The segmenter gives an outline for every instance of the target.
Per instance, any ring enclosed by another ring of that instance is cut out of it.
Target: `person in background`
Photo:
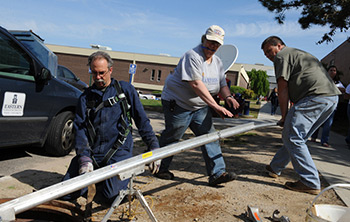
[[[271,115],[275,115],[276,113],[276,111],[278,107],[278,92],[276,86],[272,91],[268,99],[271,103]]]
[[[160,146],[163,147],[169,144],[177,142],[181,139],[187,129],[190,128],[196,136],[207,134],[215,131],[212,121],[212,115],[209,106],[221,117],[232,117],[232,113],[225,108],[216,103],[212,95],[221,94],[222,98],[234,108],[238,108],[239,105],[231,94],[226,82],[222,61],[215,54],[216,51],[223,43],[225,31],[217,25],[213,25],[208,28],[202,37],[199,45],[185,53],[179,62],[173,74],[169,75],[166,80],[162,94],[162,102],[165,120],[165,129],[162,133],[160,139]],[[210,186],[215,186],[219,184],[231,181],[236,178],[236,174],[232,172],[227,172],[219,141],[216,141],[211,143],[201,146],[202,154],[204,158]],[[168,170],[174,156],[163,159],[159,172],[155,176],[162,179],[173,179],[175,175]]]
[[[330,130],[333,122],[334,116],[336,111],[334,111],[328,119],[324,122],[322,132],[321,141],[321,145],[325,147],[329,147],[329,142],[328,144]],[[343,95],[345,92],[345,88],[341,82],[340,83],[339,77],[337,74],[337,70],[336,66],[333,65],[328,68],[328,73],[338,88],[341,92]],[[318,138],[318,133],[320,128],[319,128],[314,132],[316,133],[312,134],[311,139],[312,142],[316,142],[317,136]]]
[[[90,55],[88,59],[88,63],[90,72],[94,81],[93,85],[86,89],[80,97],[74,122],[74,128],[76,132],[75,142],[76,155],[72,160],[65,176],[62,180],[67,180],[82,174],[92,172],[94,169],[115,163],[126,159],[132,157],[133,143],[131,121],[132,117],[143,140],[147,145],[149,150],[153,150],[159,148],[158,140],[155,135],[138,96],[138,93],[132,85],[123,81],[119,82],[111,77],[113,69],[113,61],[107,52],[97,51]],[[111,203],[118,195],[120,190],[126,190],[130,179],[121,181],[115,176],[100,183],[106,202]],[[84,195],[87,193],[87,187],[63,197],[62,200],[72,200]],[[156,174],[160,166],[160,159],[149,165],[151,172]]]
[[[279,103],[282,117],[278,122],[279,126],[283,127],[282,136],[283,145],[277,152],[266,169],[269,176],[277,178],[291,161],[295,172],[299,174],[300,179],[295,182],[289,181],[285,183],[285,188],[295,191],[308,193],[316,195],[320,192],[321,185],[317,169],[308,149],[306,142],[315,131],[318,128],[325,122],[334,111],[337,105],[338,97],[341,93],[334,83],[321,63],[316,57],[304,51],[295,48],[287,47],[283,41],[277,36],[271,36],[263,41],[261,48],[267,58],[273,62],[274,66],[277,83]],[[289,99],[294,105],[288,110]]]

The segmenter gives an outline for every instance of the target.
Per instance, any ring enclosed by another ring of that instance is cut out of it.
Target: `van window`
[[[0,75],[13,77],[17,78],[21,78],[30,79],[34,80],[33,76],[29,77],[32,73],[33,67],[32,60],[27,53],[10,38],[5,35],[0,33]]]

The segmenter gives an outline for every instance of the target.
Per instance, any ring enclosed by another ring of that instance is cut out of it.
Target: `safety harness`
[[[91,115],[95,116],[98,111],[105,107],[112,107],[120,101],[121,106],[122,110],[122,114],[119,120],[120,126],[121,124],[121,129],[119,129],[119,133],[116,141],[113,146],[106,154],[99,165],[94,157],[94,154],[91,148],[91,158],[93,162],[95,168],[99,168],[107,165],[107,163],[119,148],[121,146],[125,143],[128,135],[132,130],[132,124],[130,112],[130,106],[127,101],[126,97],[120,86],[119,82],[116,79],[114,86],[117,92],[116,96],[108,98],[107,100],[103,101],[95,107],[95,101],[91,98],[87,102],[87,129],[90,146],[93,146],[95,143],[96,132],[93,125],[91,121]],[[95,109],[93,112],[93,107]]]

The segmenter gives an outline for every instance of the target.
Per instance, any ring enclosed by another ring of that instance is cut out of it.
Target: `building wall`
[[[133,76],[133,85],[144,92],[148,92],[162,90],[166,78],[175,68],[180,58],[174,57],[152,55],[111,51],[107,51],[111,56],[114,61],[112,77],[118,80],[121,80],[129,82],[130,78],[129,71],[130,64],[136,64],[137,66],[136,72]],[[88,71],[87,61],[89,55],[99,49],[92,49],[54,45],[46,45],[58,56],[58,63],[65,66],[71,70],[83,81],[90,85],[92,84],[92,79]],[[245,88],[249,88],[249,78],[242,64],[235,64],[226,72],[227,76],[231,81],[231,85],[236,85]]]
[[[340,76],[340,80],[345,87],[349,84],[350,84],[350,65],[349,61],[350,55],[350,38],[349,38],[345,41],[330,53],[321,60],[321,62],[327,65],[327,66],[334,65],[338,68],[337,69],[343,73],[344,74]],[[335,121],[342,121],[348,117],[346,115],[347,111],[348,100],[345,100],[343,96],[339,96],[339,101],[336,112],[334,117]]]
[[[166,77],[172,72],[176,66],[174,65],[167,65],[154,63],[138,62],[137,63],[137,68],[136,73],[134,76],[134,82],[141,83],[152,84],[160,86],[163,86],[165,82]]]
[[[87,64],[88,62],[88,56],[80,55],[75,55],[60,53],[54,53],[57,55],[58,59],[58,64],[65,66],[68,68],[78,77],[84,82],[90,85],[91,81],[92,81],[91,76],[88,71],[89,71],[89,68]],[[112,77],[116,79],[125,81],[129,81],[129,75],[128,73],[129,69],[130,61],[117,60],[113,59],[114,62],[113,67]]]
[[[140,62],[136,62],[137,66],[136,72],[133,78],[133,83],[142,83],[156,85],[163,87],[165,80],[169,73],[173,72],[175,65],[167,65],[154,63]],[[65,66],[75,73],[81,80],[90,85],[92,80],[90,75],[88,72],[88,65],[87,67],[88,56],[66,54],[62,53],[55,53],[58,57],[58,64]],[[134,62],[129,60],[124,60],[114,59],[112,77],[120,81],[130,81],[129,66]],[[145,89],[144,92],[148,92]]]
[[[133,77],[133,83],[139,83],[156,85],[161,87],[164,85],[166,77],[175,69],[176,65],[168,64],[170,65],[163,64],[140,62],[136,61],[137,67],[135,75]],[[82,55],[77,55],[61,53],[56,53],[58,59],[58,63],[65,66],[75,73],[80,79],[90,85],[92,80],[90,75],[88,72],[88,65],[87,67],[88,56]],[[125,81],[129,82],[130,78],[129,71],[129,65],[134,61],[128,60],[113,59],[114,62],[113,67],[112,77],[116,79]],[[238,85],[242,87],[247,88],[248,86],[248,82],[243,80],[244,81],[238,81],[238,72],[234,71],[227,71],[227,78],[231,80],[231,85]],[[148,90],[143,89],[144,93]],[[153,90],[150,89],[149,92]]]
[[[342,72],[344,74],[343,75],[339,77],[344,86],[348,85],[350,82],[350,65],[349,61],[350,55],[350,38],[349,38],[321,60],[322,63],[327,64],[327,66],[334,65],[336,66],[338,70]]]

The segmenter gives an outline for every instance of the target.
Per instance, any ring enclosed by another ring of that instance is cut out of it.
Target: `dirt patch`
[[[263,221],[270,221],[273,211],[278,209],[282,215],[288,216],[291,221],[305,221],[306,211],[315,196],[308,194],[291,191],[284,188],[285,181],[294,181],[298,179],[290,164],[280,177],[275,179],[268,177],[264,170],[265,165],[269,163],[275,153],[282,144],[281,137],[281,129],[277,127],[271,127],[252,131],[222,140],[221,144],[227,170],[236,172],[239,176],[235,181],[214,188],[207,185],[209,179],[205,174],[205,167],[201,152],[199,148],[181,153],[175,156],[170,170],[175,174],[175,180],[162,180],[153,177],[147,172],[135,179],[135,188],[141,190],[158,221],[211,221],[249,221],[246,215],[247,205],[258,207]],[[132,203],[132,214],[128,216],[128,204],[122,204],[117,208],[109,221],[123,221],[127,218],[137,221],[150,221],[139,202],[135,199]],[[330,204],[343,205],[342,201],[338,198],[334,191],[330,190],[320,197],[317,202]],[[95,201],[93,208],[93,221],[100,221],[108,209],[107,206]],[[38,187],[41,180],[46,186],[48,181],[55,183],[59,182],[58,174],[52,174],[52,178],[37,178],[42,176],[38,173],[33,184]],[[6,198],[11,185],[5,186],[1,183],[0,196]],[[28,181],[23,187],[25,193],[30,193],[33,189]],[[83,207],[85,199],[81,197],[75,204],[79,207]],[[136,155],[143,152],[143,148],[135,148]],[[323,188],[329,186],[321,176]],[[192,137],[188,133],[185,138]],[[101,196],[96,196],[97,201]],[[27,174],[26,179],[30,178]]]

